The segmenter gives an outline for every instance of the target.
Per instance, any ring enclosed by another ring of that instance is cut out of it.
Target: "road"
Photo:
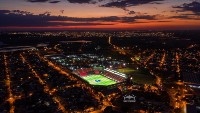
[[[164,52],[160,62],[159,66],[161,69],[166,60],[166,53]]]
[[[180,70],[181,72],[180,68],[180,64],[179,63],[180,59],[180,55],[176,52],[176,57],[175,55],[176,61],[176,71],[178,74],[179,79],[180,77]]]
[[[70,112],[66,110],[64,106],[61,102],[62,99],[54,93],[51,93],[55,91],[51,91],[48,85],[49,84],[45,84],[47,83],[43,80],[41,78],[33,68],[33,67],[25,58],[21,53],[20,56],[21,57],[23,62],[26,63],[27,63],[27,64],[29,68],[32,72],[35,77],[38,78],[40,84],[43,85],[44,89],[44,92],[49,95],[50,95],[54,96],[52,97],[53,101],[57,103],[58,105],[58,109],[60,109],[63,113],[67,113]]]
[[[175,109],[174,110],[175,113],[177,109],[178,111],[179,109],[180,113],[186,113],[186,106],[187,102],[184,100],[182,99],[185,98],[187,91],[183,82],[177,82],[173,84],[175,85],[170,88],[168,88],[168,94],[169,94],[171,99],[170,100],[171,107],[172,105]]]
[[[9,95],[7,102],[8,101],[10,105],[10,111],[8,112],[13,113],[14,113],[15,108],[14,103],[16,99],[16,98],[12,93],[11,84],[11,80],[9,66],[8,67],[9,63],[8,59],[6,55],[4,55],[4,60],[5,68],[6,76],[5,85],[7,86],[7,90]]]

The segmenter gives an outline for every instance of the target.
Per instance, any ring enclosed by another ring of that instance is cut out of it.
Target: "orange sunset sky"
[[[112,29],[147,30],[200,30],[200,0],[0,0],[0,30],[33,29],[53,29],[57,30],[64,29]]]

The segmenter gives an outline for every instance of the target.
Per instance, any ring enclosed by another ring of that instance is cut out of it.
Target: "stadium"
[[[75,74],[87,82],[91,85],[96,86],[108,86],[113,85],[124,82],[126,79],[126,75],[124,74],[111,69],[107,68],[100,70],[98,70],[94,68],[80,68],[82,69],[78,69],[73,72]]]
[[[126,74],[120,72],[113,69],[114,65],[124,65],[124,62],[114,61],[108,60],[107,58],[98,56],[91,54],[83,54],[81,55],[67,55],[69,56],[61,55],[46,55],[45,57],[47,58],[56,64],[71,71],[74,75],[82,80],[88,84],[95,87],[96,86],[102,86],[106,87],[111,86],[109,87],[117,86],[122,83],[126,80],[127,76]],[[87,61],[88,63],[83,62],[83,61]],[[102,63],[100,62],[104,62],[104,64]]]

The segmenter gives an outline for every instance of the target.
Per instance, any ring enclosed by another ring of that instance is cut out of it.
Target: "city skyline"
[[[5,1],[0,1],[0,21],[0,30],[64,30],[68,30],[72,29],[77,30],[91,30],[95,29],[106,30],[157,30],[200,30],[200,1],[198,0],[159,0],[100,0],[18,0],[20,1],[12,0],[7,0]]]

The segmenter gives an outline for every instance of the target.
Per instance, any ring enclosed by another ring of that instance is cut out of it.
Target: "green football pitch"
[[[89,84],[94,85],[101,85],[106,86],[114,84],[116,84],[116,82],[105,77],[101,75],[90,75],[88,76],[82,77],[83,79],[89,82]]]

